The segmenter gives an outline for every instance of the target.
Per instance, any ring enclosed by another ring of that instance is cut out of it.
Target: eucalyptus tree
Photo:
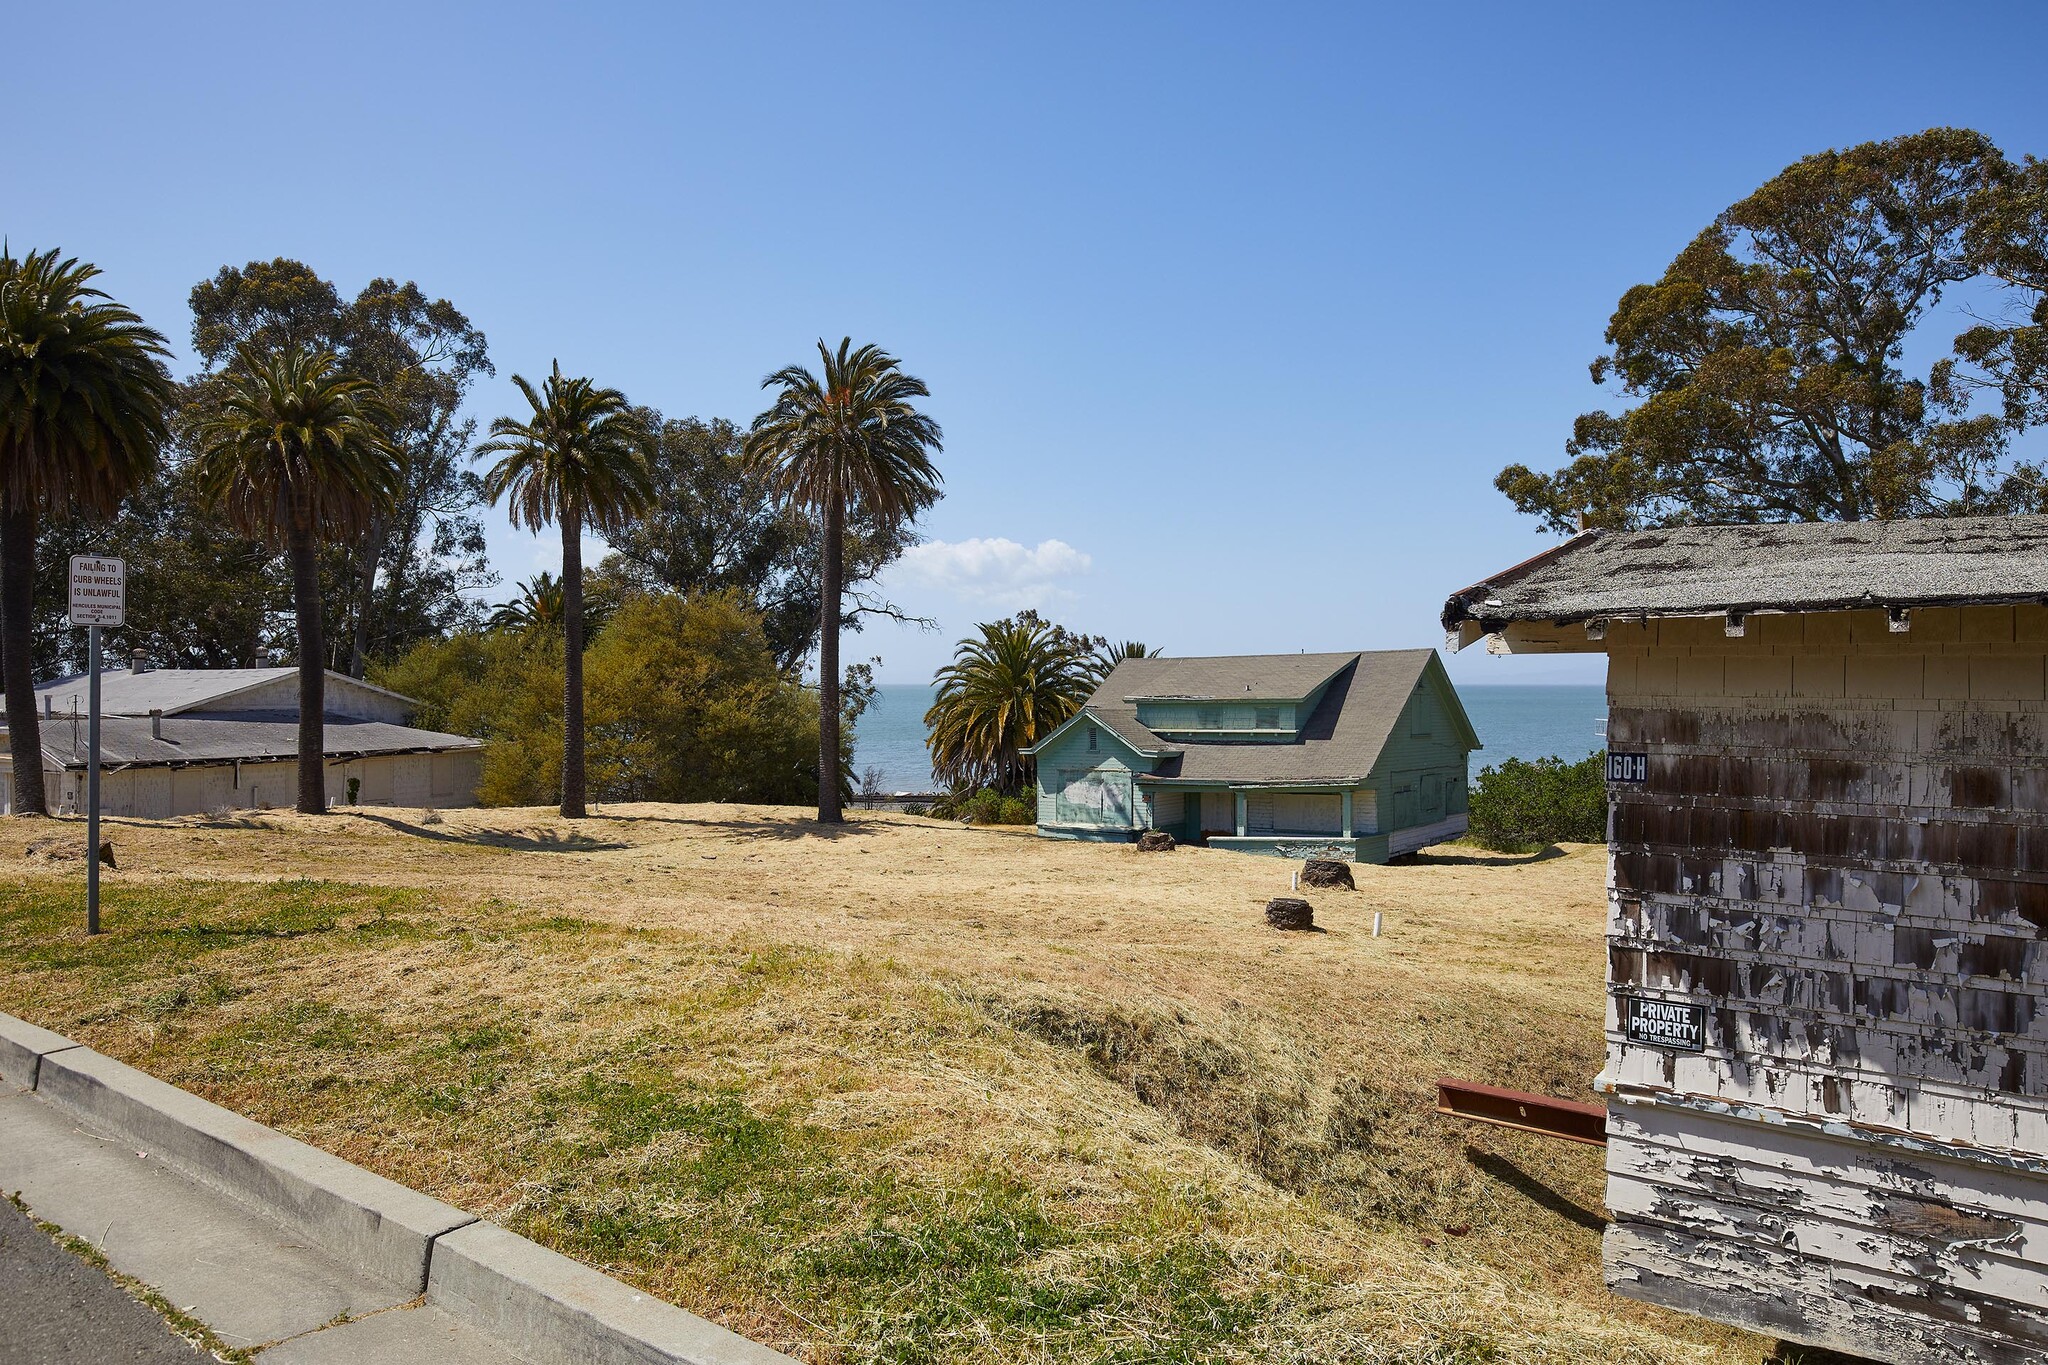
[[[888,530],[904,528],[940,497],[942,479],[930,459],[941,447],[941,427],[911,401],[930,395],[923,381],[902,371],[899,360],[872,344],[854,348],[846,337],[835,352],[819,339],[819,372],[792,364],[766,377],[762,388],[778,390],[774,404],[754,419],[743,447],[747,457],[788,505],[817,514],[821,521],[819,672],[820,695],[819,820],[828,824],[842,822],[840,634],[842,623],[848,521]]]
[[[1987,370],[2007,401],[2004,415],[1976,408],[1969,376],[1948,359],[1917,375],[1907,368],[1916,328],[1951,290],[1987,275],[2020,284],[2040,253],[2030,248],[2029,188],[1987,138],[1971,130],[1939,128],[1803,158],[1721,213],[1652,281],[1624,292],[1606,329],[1608,348],[1590,367],[1594,383],[1613,383],[1635,406],[1580,415],[1565,448],[1570,462],[1550,474],[1511,464],[1495,481],[1516,506],[1556,530],[1709,522],[1846,520],[2033,510],[2043,499],[2039,468],[2009,460],[2011,435],[2041,413],[2028,405],[2040,367],[2037,331],[1979,326],[1957,339],[1958,356]]]
[[[50,511],[104,517],[116,511],[126,494],[156,470],[175,390],[162,360],[168,352],[163,337],[92,284],[99,270],[53,251],[31,252],[19,258],[0,245],[0,638],[16,814],[46,814],[39,727],[34,701],[33,650],[34,575],[39,521]]]
[[[239,346],[198,432],[195,469],[204,498],[243,533],[287,554],[297,637],[299,685],[297,810],[316,815],[327,810],[324,776],[324,693],[326,657],[320,572],[322,547],[360,535],[379,516],[388,515],[403,490],[401,463],[386,433],[389,414],[367,381],[342,374],[332,353],[298,347],[271,350],[249,341]]]
[[[1076,635],[1028,610],[1008,619],[978,625],[977,634],[959,642],[951,662],[936,672],[937,695],[925,718],[934,777],[953,791],[991,787],[1006,795],[1019,795],[1034,779],[1035,762],[1027,752],[1076,714],[1096,685],[1096,651],[1108,647],[1099,638]]]
[[[587,804],[584,704],[584,622],[582,535],[616,533],[654,502],[650,459],[652,435],[640,410],[633,408],[619,390],[597,387],[589,378],[565,378],[557,361],[539,390],[518,374],[512,378],[532,410],[527,418],[499,417],[490,424],[491,439],[478,446],[478,453],[503,456],[484,477],[484,493],[493,504],[509,498],[512,522],[537,532],[549,523],[559,527],[562,543],[562,619],[565,633],[561,815],[574,820],[585,817]]]

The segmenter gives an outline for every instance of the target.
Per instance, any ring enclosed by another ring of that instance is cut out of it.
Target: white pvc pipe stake
[[[1382,912],[1375,912],[1373,918],[1373,924],[1372,933],[1375,938],[1381,936],[1382,924]]]
[[[1300,873],[1298,869],[1292,873],[1291,884],[1291,890],[1298,890],[1300,883]]]

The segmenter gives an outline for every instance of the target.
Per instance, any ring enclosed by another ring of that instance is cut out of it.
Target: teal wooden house
[[[1112,670],[1076,715],[1036,747],[1038,832],[1047,837],[1126,841],[1149,829],[1165,830],[1181,841],[1248,852],[1377,863],[1466,832],[1468,755],[1481,744],[1434,649],[1348,653],[1124,660]]]

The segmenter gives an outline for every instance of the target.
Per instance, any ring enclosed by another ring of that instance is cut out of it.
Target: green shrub
[[[992,788],[984,787],[977,790],[952,792],[932,805],[930,812],[933,817],[966,820],[977,825],[1030,825],[1036,823],[1036,806],[1029,796],[1005,796]]]
[[[1560,842],[1603,842],[1606,837],[1605,757],[1597,752],[1575,763],[1553,756],[1530,761],[1510,758],[1497,767],[1483,768],[1469,799],[1469,837],[1481,846],[1500,851],[1523,852]]]

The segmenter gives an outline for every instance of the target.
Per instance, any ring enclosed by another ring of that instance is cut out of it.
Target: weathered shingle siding
[[[1612,788],[1610,988],[1706,1005],[1706,1051],[1695,1055],[1627,1045],[1609,1010],[1611,1282],[1625,1294],[1885,1360],[2042,1360],[2048,1338],[2048,1008],[2038,1007],[2048,956],[2048,608],[2004,606],[1914,610],[1908,633],[1893,633],[1882,611],[1751,617],[1743,637],[1729,638],[1718,618],[1611,626],[1609,750],[1648,754],[1648,781]]]

